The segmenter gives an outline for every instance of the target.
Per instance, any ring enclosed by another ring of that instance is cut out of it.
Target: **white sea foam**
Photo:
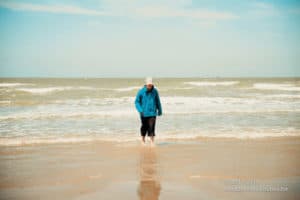
[[[252,139],[270,137],[277,137],[296,136],[300,136],[300,132],[293,128],[281,129],[282,130],[265,129],[255,128],[251,131],[238,129],[238,130],[227,131],[221,130],[206,130],[202,129],[192,130],[187,130],[174,133],[164,132],[157,134],[157,139],[167,140],[170,139],[184,139],[205,138],[227,138],[248,139]]]
[[[104,105],[102,106],[109,105],[116,105],[133,103],[135,99],[134,97],[121,97],[119,98],[90,98],[76,99],[58,100],[53,101],[50,103],[57,104],[61,104],[74,106],[77,105],[98,105],[96,106]]]
[[[170,141],[174,140],[183,141],[183,140],[190,141],[198,141],[194,139],[196,139],[207,138],[224,138],[247,139],[251,139],[271,137],[279,137],[296,136],[300,136],[300,134],[297,130],[291,129],[292,130],[286,129],[288,130],[275,131],[271,130],[241,131],[236,132],[234,131],[227,132],[221,131],[211,131],[207,130],[205,131],[201,130],[193,131],[186,130],[179,133],[165,132],[159,132],[156,137],[156,143],[160,143],[160,141]],[[39,137],[41,138],[33,137],[18,137],[8,138],[0,137],[0,146],[18,146],[40,144],[63,144],[82,143],[99,142],[101,141],[123,143],[136,142],[140,139],[136,134],[128,133],[116,134],[110,135],[106,134],[94,135],[89,135],[86,132],[86,136],[76,136],[71,134],[69,135],[47,138]]]
[[[35,84],[27,83],[6,83],[2,82],[4,83],[0,83],[0,87],[13,87],[22,86],[29,85],[33,85]]]
[[[256,104],[269,104],[273,103],[288,104],[292,103],[284,98],[300,98],[300,95],[294,94],[277,94],[275,95],[270,95],[250,96],[246,98],[240,97],[207,97],[203,96],[199,97],[174,96],[161,96],[160,98],[163,106],[178,106],[185,105],[184,109],[188,109],[190,105],[191,106],[198,106],[199,108],[206,105],[216,105],[218,104],[223,106],[231,104],[236,106],[240,105],[251,104],[255,105]],[[98,105],[117,106],[115,105],[133,106],[135,97],[131,96],[127,96],[123,97],[117,98],[110,97],[112,98],[89,98],[77,99],[57,100],[52,103],[70,105]],[[269,99],[274,97],[283,98],[283,99],[275,99],[273,101]]]
[[[215,82],[211,81],[192,81],[188,82],[184,82],[184,84],[187,84],[197,86],[228,86],[235,85],[239,83],[239,81],[219,81]]]
[[[96,90],[113,91],[122,92],[126,92],[140,89],[142,87],[133,86],[133,87],[115,88],[101,88],[91,87],[81,86],[77,87],[71,86],[59,86],[55,87],[43,87],[45,88],[26,87],[16,88],[16,90],[26,92],[33,94],[40,94],[40,95],[63,91],[72,90],[76,91],[77,90],[89,90],[91,91]]]
[[[41,138],[26,137],[8,138],[0,138],[0,146],[20,146],[24,145],[43,144],[55,144],[76,143],[80,143],[95,142],[99,141],[116,142],[127,142],[138,141],[139,139],[138,137],[126,134],[122,136],[120,135],[111,137],[103,135],[99,136],[76,136],[72,135],[59,137],[45,138],[41,137]]]
[[[44,94],[53,92],[57,91],[61,91],[68,90],[72,89],[72,87],[49,87],[45,88],[18,88],[17,90],[26,92],[34,94]]]
[[[24,145],[41,144],[51,144],[70,143],[79,143],[95,141],[95,139],[91,137],[79,138],[81,137],[68,137],[64,138],[54,138],[50,139],[36,138],[17,138],[13,139],[9,138],[0,138],[0,146],[20,146]]]
[[[300,101],[291,101],[284,99],[284,100],[276,98],[272,99],[268,98],[249,98],[227,97],[188,97],[178,96],[176,97],[161,97],[161,101],[163,102],[164,112],[166,114],[189,114],[212,113],[255,113],[288,112],[300,112]]]
[[[283,84],[267,83],[255,83],[254,85],[253,83],[253,87],[256,89],[263,90],[275,90],[292,91],[300,91],[300,87],[297,87],[293,84]]]
[[[124,117],[137,116],[137,112],[136,111],[132,109],[116,110],[108,110],[104,111],[90,110],[92,111],[86,110],[78,111],[74,109],[67,111],[58,109],[51,109],[42,111],[36,110],[38,111],[25,112],[9,114],[10,115],[4,115],[0,116],[0,120],[9,120],[36,119],[51,119],[65,118],[63,119],[72,118],[97,118],[118,117]]]
[[[96,90],[96,88],[90,87],[86,87],[82,86],[78,87],[65,86],[61,87],[53,87],[37,88],[17,88],[17,90],[34,94],[39,94],[41,95],[56,92],[71,90]]]
[[[218,97],[202,97],[166,96],[161,98],[163,109],[163,113],[166,115],[180,114],[181,115],[190,114],[213,113],[257,113],[288,112],[300,112],[300,103],[297,99],[278,98],[266,96],[262,96],[258,98]],[[27,119],[74,118],[108,118],[131,117],[136,117],[138,114],[134,106],[135,97],[123,97],[121,98],[83,99],[75,100],[66,100],[54,101],[53,103],[41,105],[28,110],[7,113],[0,116],[0,120]]]
[[[190,90],[195,88],[193,87],[163,87],[158,90],[160,91],[164,91],[179,90]]]
[[[288,98],[289,99],[300,98],[300,94],[276,94],[272,95],[266,95],[262,97],[273,98]]]
[[[28,119],[33,120],[56,119],[69,119],[73,118],[78,119],[99,119],[104,118],[121,119],[122,117],[133,118],[138,117],[138,113],[134,110],[122,111],[114,110],[109,111],[77,111],[66,113],[67,112],[48,113],[28,112],[16,114],[4,115],[0,116],[0,121],[9,120],[19,120]],[[175,115],[179,116],[180,115],[189,115],[214,113],[218,114],[226,113],[230,114],[231,113],[263,113],[268,114],[266,113],[287,112],[300,112],[300,109],[287,108],[277,109],[272,109],[262,108],[254,110],[255,109],[250,109],[244,110],[231,108],[230,110],[207,110],[201,109],[195,110],[182,110],[178,109],[174,110],[165,110],[163,116]]]
[[[194,88],[192,87],[175,87],[172,89],[181,90],[189,90]]]
[[[2,100],[1,102],[0,100],[0,104],[11,104],[11,101],[9,100]]]
[[[113,90],[121,92],[125,92],[135,90],[137,90],[141,88],[140,86],[133,86],[131,87],[127,87],[121,88],[111,89]]]

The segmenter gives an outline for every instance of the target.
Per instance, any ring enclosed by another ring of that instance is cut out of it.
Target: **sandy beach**
[[[249,139],[200,138],[193,140],[181,140],[157,141],[156,147],[143,147],[137,142],[124,143],[100,142],[57,144],[44,144],[4,147],[0,147],[0,191],[1,199],[131,199],[146,199],[150,200],[159,199],[242,199],[300,199],[300,163],[299,159],[300,151],[300,137],[279,137],[277,138]]]

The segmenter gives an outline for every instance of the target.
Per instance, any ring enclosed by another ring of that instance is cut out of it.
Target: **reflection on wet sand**
[[[140,200],[158,200],[159,198],[160,193],[161,189],[160,180],[158,172],[158,167],[157,160],[156,149],[151,147],[141,147],[140,149],[139,170],[139,174],[140,182],[138,186],[138,195]]]

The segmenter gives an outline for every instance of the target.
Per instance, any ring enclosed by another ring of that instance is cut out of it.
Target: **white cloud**
[[[212,11],[200,9],[196,9],[186,8],[190,1],[175,1],[166,0],[156,1],[154,0],[149,3],[147,3],[135,0],[117,1],[111,0],[113,1],[104,0],[102,6],[102,11],[97,10],[93,10],[75,6],[69,5],[51,5],[39,4],[25,3],[9,1],[0,1],[0,7],[8,8],[8,9],[25,11],[44,12],[54,13],[77,14],[83,15],[102,16],[117,16],[121,17],[144,18],[167,18],[176,17],[189,19],[214,20],[226,20],[238,18],[239,17],[233,14],[234,13],[226,12]]]
[[[279,9],[274,6],[274,5],[270,3],[260,2],[256,2],[252,3],[252,8],[249,12],[252,16],[259,17],[268,17],[279,16],[281,14]]]
[[[202,9],[190,8],[192,1],[190,0],[153,0],[149,1],[133,0],[101,0],[103,6],[106,10],[110,10],[112,14],[113,13],[130,17],[145,18],[170,18],[174,17],[190,19],[213,20],[225,20],[239,18],[234,14],[229,12],[213,11]]]
[[[0,6],[6,8],[14,10],[29,11],[41,12],[60,13],[71,14],[90,15],[108,15],[108,13],[100,11],[87,9],[79,7],[67,5],[45,5],[39,4],[23,3],[6,1],[2,1],[1,3],[0,1]]]
[[[231,13],[225,12],[210,11],[206,10],[194,9],[181,9],[165,7],[159,6],[161,7],[153,7],[149,6],[151,7],[145,7],[136,9],[136,14],[140,16],[147,17],[155,18],[166,17],[181,17],[194,19],[213,20],[221,20],[234,19],[239,17]]]
[[[272,4],[263,2],[254,2],[253,4],[256,8],[265,9],[273,9],[274,7]]]

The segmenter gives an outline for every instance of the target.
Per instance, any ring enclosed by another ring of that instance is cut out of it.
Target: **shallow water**
[[[28,78],[22,79],[0,78],[0,145],[17,145],[37,143],[87,142],[96,140],[131,141],[138,139],[140,123],[139,116],[134,106],[135,93],[144,85],[143,79],[78,79]],[[169,78],[167,79],[154,79],[155,84],[160,94],[163,110],[163,116],[157,119],[156,131],[158,139],[180,139],[202,137],[230,137],[239,138],[275,136],[291,136],[300,135],[300,78],[217,78],[213,79],[195,78]]]

